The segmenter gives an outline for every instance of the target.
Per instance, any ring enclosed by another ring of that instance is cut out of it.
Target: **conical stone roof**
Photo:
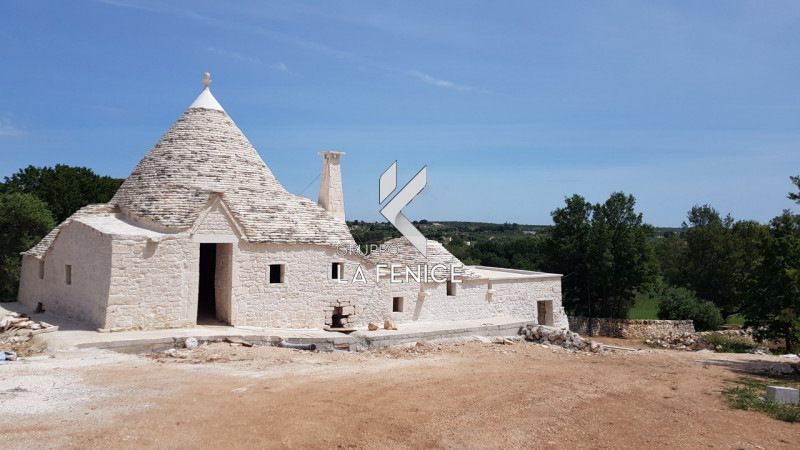
[[[287,193],[247,139],[206,88],[197,99],[144,157],[108,203],[139,220],[150,221],[164,228],[177,231],[191,227],[213,193],[222,193],[222,198],[244,231],[246,240],[256,243],[306,243],[336,246],[353,240],[345,223],[335,218],[313,201]]]

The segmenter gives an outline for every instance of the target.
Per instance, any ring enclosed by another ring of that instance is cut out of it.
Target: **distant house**
[[[457,276],[444,269],[436,276],[434,265],[458,266],[461,262],[435,241],[429,241],[426,259],[404,239],[390,241],[395,252],[368,255],[341,251],[356,246],[345,221],[340,152],[324,152],[318,203],[288,193],[207,88],[211,80],[206,76],[205,89],[144,157],[108,203],[85,206],[54,229],[34,247],[23,253],[19,300],[32,307],[40,301],[48,311],[110,330],[188,327],[204,321],[219,321],[237,326],[311,328],[364,326],[369,322],[446,321],[504,316],[568,326],[561,302],[561,275],[481,267],[463,267]],[[427,263],[423,279],[392,283],[390,265],[413,266]]]

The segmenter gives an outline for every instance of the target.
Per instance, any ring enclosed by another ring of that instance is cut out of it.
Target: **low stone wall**
[[[568,317],[569,329],[582,335],[592,335],[631,339],[657,339],[671,334],[684,333],[695,334],[693,320],[642,320],[598,318],[592,319],[581,317]],[[591,321],[591,334],[589,327]]]

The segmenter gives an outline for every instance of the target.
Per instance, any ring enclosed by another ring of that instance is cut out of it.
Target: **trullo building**
[[[290,194],[281,185],[260,156],[209,91],[207,74],[204,90],[139,163],[109,203],[86,206],[59,225],[39,243],[23,254],[19,301],[32,307],[41,302],[48,311],[109,330],[190,327],[205,321],[218,321],[237,326],[297,328],[358,327],[374,322],[447,321],[496,317],[513,317],[558,326],[568,326],[561,302],[560,275],[472,266],[458,269],[460,262],[437,242],[428,241],[426,258],[404,239],[389,241],[386,251],[365,256],[343,250],[355,243],[344,220],[341,162],[343,153],[324,151],[319,203]],[[392,269],[407,270],[393,280]]]

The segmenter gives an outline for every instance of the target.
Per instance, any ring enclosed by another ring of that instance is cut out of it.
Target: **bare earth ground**
[[[620,352],[597,355],[570,352],[527,343],[505,345],[464,342],[357,353],[320,353],[267,347],[249,348],[218,344],[178,352],[175,356],[136,356],[97,351],[69,352],[0,366],[0,448],[254,448],[275,447],[414,448],[437,447],[464,448],[704,448],[798,448],[800,425],[780,422],[760,413],[731,410],[719,393],[741,374],[764,369],[790,371],[789,364],[774,356],[698,353],[648,349],[633,353]],[[629,341],[617,341],[610,344],[633,347]]]

